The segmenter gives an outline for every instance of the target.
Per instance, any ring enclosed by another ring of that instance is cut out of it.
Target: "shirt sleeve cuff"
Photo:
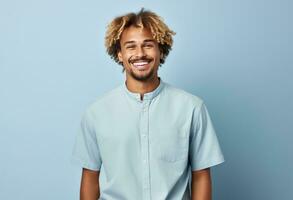
[[[220,157],[217,159],[215,159],[211,161],[203,163],[192,165],[191,166],[192,171],[196,171],[212,167],[220,164],[224,162],[225,162],[225,161],[224,157]]]
[[[97,164],[90,163],[82,160],[81,159],[74,156],[72,156],[70,162],[71,160],[71,164],[80,166],[80,167],[95,171],[100,171],[101,163]]]

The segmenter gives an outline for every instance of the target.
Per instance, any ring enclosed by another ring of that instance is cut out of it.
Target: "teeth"
[[[148,64],[148,62],[137,62],[132,64],[135,66],[142,66]]]

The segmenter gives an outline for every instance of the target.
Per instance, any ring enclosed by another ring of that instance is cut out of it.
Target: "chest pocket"
[[[163,136],[156,143],[156,147],[157,151],[156,153],[159,159],[168,162],[172,162],[185,161],[188,157],[189,142],[188,141],[188,134],[185,134],[182,129],[180,130],[173,129],[171,130],[165,130]]]

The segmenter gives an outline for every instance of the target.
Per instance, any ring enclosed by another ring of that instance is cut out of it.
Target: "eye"
[[[135,48],[135,45],[130,45],[125,47],[127,48],[125,49],[130,49],[130,50]]]
[[[154,45],[150,43],[148,43],[144,45],[146,48],[152,48]]]

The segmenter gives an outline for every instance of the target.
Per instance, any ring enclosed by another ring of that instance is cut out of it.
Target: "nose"
[[[136,52],[136,56],[139,57],[141,57],[145,55],[145,51],[144,51],[143,47],[138,47]]]

